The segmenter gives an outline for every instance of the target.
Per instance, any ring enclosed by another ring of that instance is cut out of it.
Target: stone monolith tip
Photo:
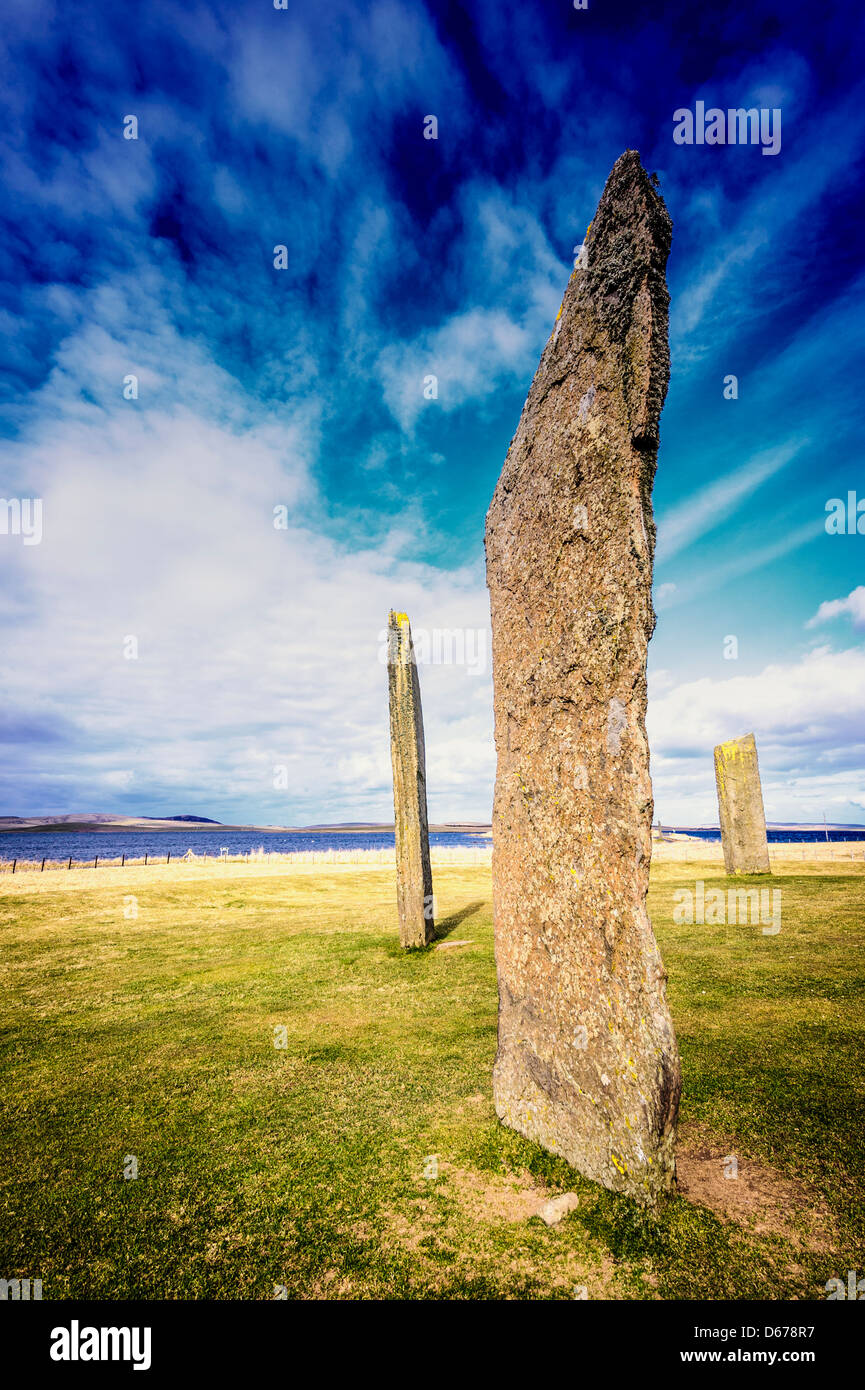
[[[672,221],[634,151],[626,151],[612,169],[530,390],[487,516],[487,574],[491,600],[497,770],[493,822],[493,895],[499,999],[498,1048],[493,1077],[495,1107],[502,1121],[566,1159],[584,1175],[656,1208],[674,1185],[680,1063],[665,991],[666,977],[646,909],[653,806],[645,725],[647,644],[654,625],[651,591],[655,530],[650,507],[661,412],[669,379],[667,262]]]
[[[408,616],[391,611],[388,620],[388,673],[391,749],[394,794],[397,894],[401,945],[406,948],[426,946],[434,935],[433,905],[426,790],[424,735],[418,674]]]
[[[752,733],[715,746],[714,759],[720,823],[726,874],[767,874],[771,872],[763,801],[755,738]]]

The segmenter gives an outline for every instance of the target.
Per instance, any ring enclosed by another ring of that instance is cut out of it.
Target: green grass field
[[[863,932],[865,865],[777,873],[783,906],[782,931],[766,937],[758,926],[674,926],[672,890],[678,885],[727,885],[715,865],[656,864],[649,906],[664,958],[683,1064],[679,1194],[655,1223],[635,1205],[580,1179],[568,1165],[498,1125],[490,1098],[497,1011],[488,867],[446,868],[436,872],[436,909],[447,940],[471,943],[405,955],[398,946],[392,870],[262,871],[249,868],[185,879],[182,869],[71,874],[63,886],[32,874],[0,881],[2,948],[2,1187],[0,1191],[0,1277],[42,1278],[44,1298],[272,1299],[281,1285],[290,1298],[743,1298],[824,1298],[826,1279],[865,1266],[865,1184],[863,1180]],[[550,1229],[532,1214],[546,1195],[571,1190],[581,1205]],[[738,1179],[723,1176],[731,1156],[739,1163]],[[123,1177],[133,1155],[139,1176]]]

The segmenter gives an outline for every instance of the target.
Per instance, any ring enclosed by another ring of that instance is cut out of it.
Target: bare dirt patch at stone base
[[[692,1128],[683,1135],[677,1151],[677,1175],[679,1192],[688,1202],[706,1207],[722,1220],[740,1225],[759,1235],[781,1236],[815,1252],[831,1251],[838,1244],[832,1215],[818,1193],[769,1166],[737,1154],[735,1143],[723,1145]],[[725,1158],[736,1156],[738,1175],[734,1178],[725,1176]]]
[[[429,1231],[430,1222],[426,1218],[434,1212],[436,1195],[444,1195],[455,1200],[461,1212],[474,1221],[486,1223],[516,1223],[531,1219],[551,1195],[545,1186],[534,1183],[529,1174],[523,1173],[508,1179],[456,1166],[441,1160],[438,1179],[430,1183],[430,1197],[418,1197],[413,1202],[413,1220],[406,1223],[404,1218],[396,1218],[396,1224],[405,1236],[410,1229],[413,1235],[405,1242],[411,1247],[417,1245]]]
[[[509,1179],[466,1169],[443,1162],[440,1166],[441,1177],[446,1180],[453,1195],[466,1215],[478,1221],[504,1220],[510,1223],[531,1219],[551,1196],[545,1186],[536,1184],[528,1173],[520,1173]]]
[[[551,1229],[531,1220],[547,1200],[558,1195],[523,1171],[504,1178],[440,1160],[438,1180],[429,1183],[429,1195],[415,1197],[403,1212],[387,1213],[387,1226],[392,1240],[419,1260],[431,1287],[445,1283],[457,1269],[469,1277],[485,1276],[502,1281],[504,1298],[507,1285],[518,1289],[522,1280],[545,1288],[547,1297],[565,1293],[571,1298],[605,1299],[623,1297],[616,1264],[604,1251],[571,1248],[567,1218]],[[540,1254],[527,1246],[519,1231],[522,1226],[527,1236],[535,1225],[548,1233],[548,1243]],[[442,1243],[453,1249],[446,1271],[429,1258],[429,1245]],[[457,1232],[465,1221],[473,1234],[464,1248]],[[513,1230],[504,1252],[494,1233]]]

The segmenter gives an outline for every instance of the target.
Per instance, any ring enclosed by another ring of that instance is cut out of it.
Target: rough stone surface
[[[391,748],[394,792],[397,892],[401,946],[407,948],[426,946],[434,935],[433,907],[426,788],[424,738],[419,681],[408,616],[391,611],[388,620],[388,672]]]
[[[499,998],[498,1050],[494,1070],[494,1101],[501,1120],[566,1159],[584,1175],[656,1208],[675,1183],[674,1143],[680,1083],[678,1050],[665,995],[665,974],[646,909],[653,805],[645,727],[647,643],[655,624],[650,595],[655,531],[650,507],[661,413],[669,376],[666,270],[672,224],[635,151],[627,151],[614,166],[585,240],[587,268],[574,269],[487,514],[486,546],[492,617],[497,772],[493,824],[493,894]]]
[[[714,756],[720,822],[726,874],[767,874],[771,872],[761,786],[754,734],[748,734],[740,738],[729,741],[715,747]]]

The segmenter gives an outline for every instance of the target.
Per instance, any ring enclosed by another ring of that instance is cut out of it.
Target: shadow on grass
[[[407,948],[402,947],[399,943],[389,942],[387,949],[388,955],[395,958],[412,958],[421,959],[432,953],[436,946],[452,933],[463,921],[477,912],[485,905],[484,900],[478,900],[447,916],[437,923],[433,937],[426,945]]]
[[[434,938],[434,942],[442,940],[455,930],[465,919],[473,915],[484,906],[484,901],[480,900],[469,904],[455,913],[451,914],[436,924],[436,930]]]

